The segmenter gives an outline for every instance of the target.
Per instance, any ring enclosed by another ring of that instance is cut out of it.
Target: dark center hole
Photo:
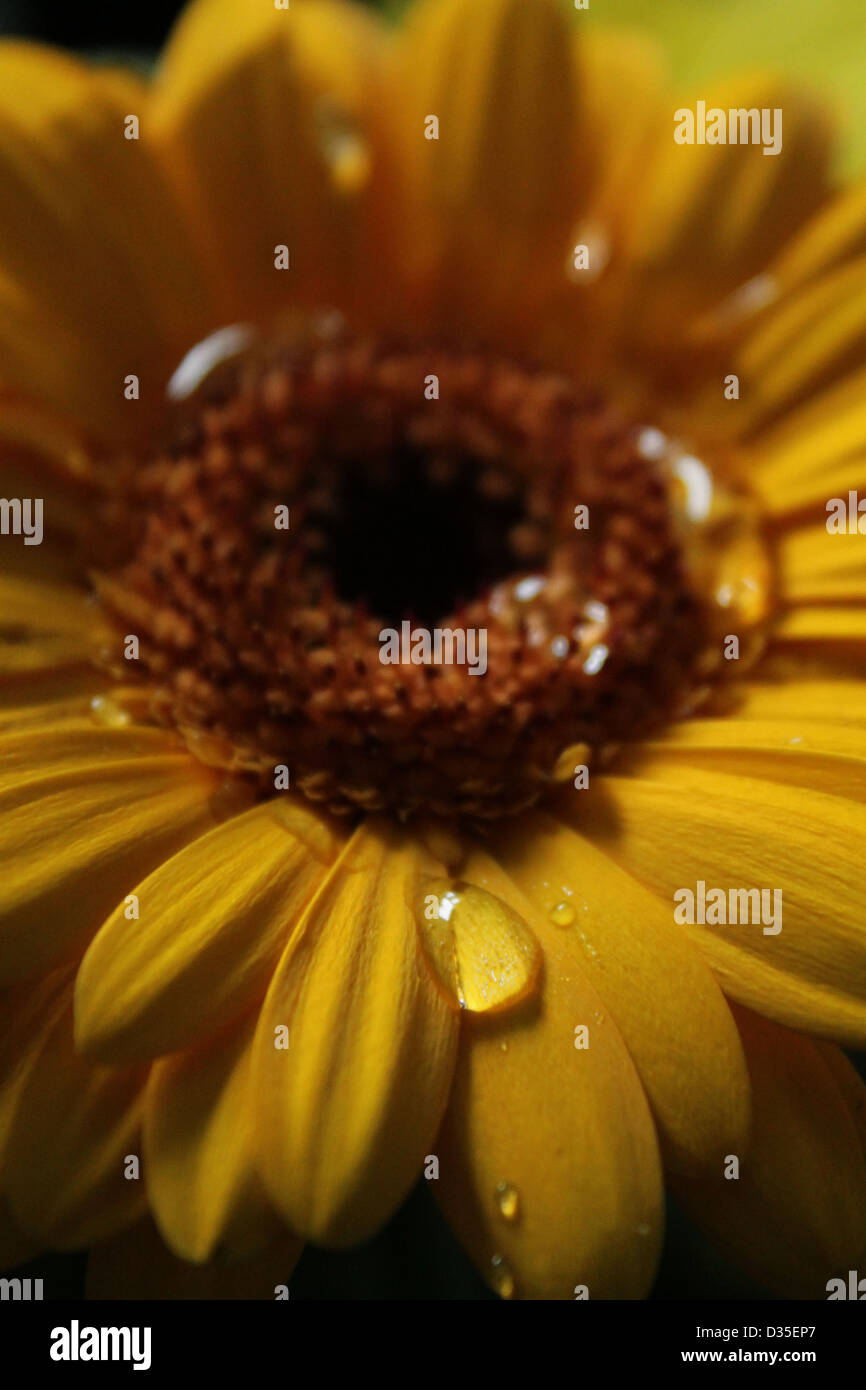
[[[344,466],[336,506],[320,524],[326,538],[326,556],[339,596],[347,602],[364,602],[369,611],[395,626],[408,617],[429,628],[516,571],[543,563],[543,543],[526,524],[524,490],[512,477],[476,459],[435,457],[409,447],[401,449],[376,476],[371,476],[369,466]]]

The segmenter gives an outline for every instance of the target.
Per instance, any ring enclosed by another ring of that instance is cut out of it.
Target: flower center
[[[257,347],[222,365],[180,406],[166,446],[119,472],[114,492],[99,516],[104,548],[95,580],[103,603],[126,636],[138,637],[138,660],[113,660],[115,674],[146,679],[152,718],[175,728],[202,759],[256,779],[263,794],[293,789],[339,813],[387,808],[404,818],[414,812],[489,818],[515,813],[541,796],[550,783],[683,710],[705,681],[716,637],[694,578],[671,470],[640,432],[565,378],[467,351],[338,338],[329,342]]]

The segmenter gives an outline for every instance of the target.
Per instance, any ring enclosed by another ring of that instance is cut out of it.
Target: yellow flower
[[[583,28],[556,0],[421,0],[393,33],[350,4],[300,0],[288,10],[233,0],[195,0],[150,84],[21,43],[0,47],[3,618],[0,633],[0,956],[6,1025],[0,1058],[0,1206],[5,1264],[33,1250],[91,1248],[92,1291],[273,1297],[305,1241],[350,1247],[380,1228],[422,1172],[482,1274],[503,1297],[643,1297],[651,1287],[662,1241],[664,1181],[705,1231],[769,1289],[815,1298],[866,1255],[865,1090],[840,1049],[866,1040],[866,945],[862,923],[864,558],[860,535],[833,533],[826,504],[866,484],[866,204],[863,189],[834,194],[826,169],[831,134],[821,108],[765,75],[695,94],[708,107],[783,110],[783,150],[676,144],[666,83],[650,46]],[[466,636],[463,662],[380,661],[381,632],[408,624]]]

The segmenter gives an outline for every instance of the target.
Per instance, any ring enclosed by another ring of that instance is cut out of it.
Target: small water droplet
[[[510,1299],[514,1297],[516,1286],[512,1271],[504,1259],[500,1254],[496,1254],[491,1258],[492,1276],[492,1282],[495,1290],[502,1299]]]
[[[660,460],[668,450],[669,442],[666,436],[658,429],[654,427],[645,427],[640,432],[636,441],[637,450],[643,457],[649,460]]]
[[[499,1211],[504,1220],[510,1223],[516,1222],[520,1215],[520,1199],[518,1191],[512,1184],[505,1182],[499,1182],[496,1189],[496,1200]]]
[[[90,704],[91,715],[96,722],[106,727],[115,728],[120,728],[128,726],[130,722],[129,712],[108,696],[97,695],[92,698]]]
[[[194,393],[215,369],[247,349],[254,338],[254,330],[247,324],[232,324],[219,329],[207,336],[188,351],[168,382],[166,390],[169,399],[175,401],[184,400]]]
[[[372,164],[370,147],[352,116],[336,103],[329,99],[323,99],[316,111],[321,148],[329,167],[336,187],[342,194],[353,194],[359,192],[369,180]]]
[[[567,902],[561,902],[550,911],[550,919],[556,925],[565,927],[571,925],[575,919],[575,911],[571,904]]]
[[[591,675],[595,675],[601,670],[605,663],[609,654],[609,649],[607,645],[602,643],[598,643],[593,646],[586,661],[584,663],[582,668],[585,673]]]

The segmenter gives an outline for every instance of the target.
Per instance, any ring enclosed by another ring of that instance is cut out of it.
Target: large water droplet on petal
[[[431,879],[424,886],[417,916],[426,953],[439,980],[460,1007],[475,1012],[491,1012],[512,1006],[527,996],[536,984],[541,961],[541,951],[535,937],[521,917],[499,898],[474,885],[458,881]]]

